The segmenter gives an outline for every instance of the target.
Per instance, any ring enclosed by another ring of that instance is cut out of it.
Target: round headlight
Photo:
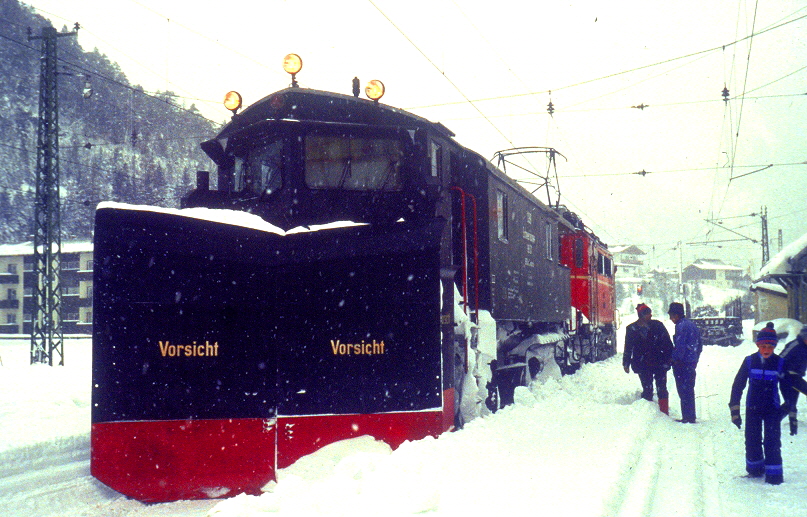
[[[302,60],[299,55],[292,53],[285,56],[283,62],[283,67],[286,72],[292,75],[296,74],[301,70],[302,66]]]
[[[370,80],[365,88],[365,93],[367,97],[375,101],[379,100],[383,96],[385,92],[385,88],[383,83],[379,80]]]
[[[242,97],[238,92],[234,91],[230,91],[225,95],[224,100],[224,106],[235,114],[242,105]]]

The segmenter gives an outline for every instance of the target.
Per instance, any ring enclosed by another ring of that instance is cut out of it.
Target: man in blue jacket
[[[675,325],[675,333],[673,339],[674,348],[671,359],[674,377],[681,404],[682,418],[678,421],[684,423],[696,423],[695,392],[696,368],[702,348],[700,333],[694,322],[684,316],[684,306],[680,303],[674,302],[669,305],[668,313],[671,320]]]

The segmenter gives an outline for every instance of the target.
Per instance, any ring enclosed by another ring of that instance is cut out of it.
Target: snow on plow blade
[[[369,434],[396,447],[401,442],[443,432],[454,415],[443,415],[440,352],[439,221],[419,226],[401,223],[381,234],[368,225],[281,236],[263,231],[160,212],[115,207],[99,209],[96,215],[95,252],[91,471],[96,478],[124,495],[151,502],[255,493],[275,476],[275,471],[333,441]]]

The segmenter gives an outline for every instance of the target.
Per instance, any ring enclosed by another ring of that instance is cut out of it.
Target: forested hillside
[[[211,170],[212,164],[199,148],[199,142],[215,135],[216,124],[204,118],[194,105],[187,106],[170,91],[154,93],[144,91],[142,87],[130,84],[124,72],[97,49],[90,51],[81,48],[75,37],[60,37],[58,41],[61,213],[62,239],[91,238],[94,209],[98,202],[107,200],[174,207],[193,184],[196,170]],[[28,41],[28,27],[36,37],[50,23],[18,0],[0,0],[0,139],[0,243],[12,243],[30,240],[33,226],[40,69],[40,40]],[[93,91],[89,99],[83,96],[85,81],[88,77]]]

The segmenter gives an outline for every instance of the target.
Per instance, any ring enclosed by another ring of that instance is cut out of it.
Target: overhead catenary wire
[[[756,33],[753,33],[725,44],[652,63],[578,82],[558,87],[549,88],[545,90],[499,96],[494,96],[469,100],[470,102],[477,103],[489,101],[520,97],[548,94],[550,91],[555,92],[580,86],[650,68],[683,59],[717,51],[736,45],[742,42],[801,20],[807,18],[807,15],[802,15],[794,19],[771,26]],[[409,107],[408,110],[422,109],[446,106],[459,104],[463,104],[466,101],[451,102]]]

